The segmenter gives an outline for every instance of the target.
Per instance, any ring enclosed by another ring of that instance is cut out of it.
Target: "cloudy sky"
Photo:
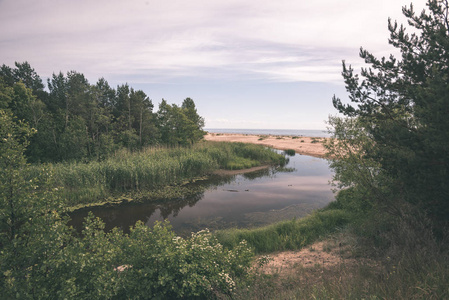
[[[199,114],[206,118],[206,128],[324,129],[328,115],[336,113],[331,104],[333,94],[345,99],[346,95],[341,75],[341,63],[343,59],[357,68],[364,64],[358,57],[360,45],[381,57],[395,51],[388,43],[387,17],[405,24],[401,11],[402,6],[409,5],[411,0],[148,0],[0,0],[0,64],[13,66],[15,61],[28,61],[45,81],[53,73],[74,70],[84,74],[93,85],[102,76],[113,86],[126,83],[137,89],[142,89],[156,105],[164,98],[170,103],[180,104],[185,97],[194,98]],[[414,6],[419,11],[424,8],[425,0],[414,0]]]

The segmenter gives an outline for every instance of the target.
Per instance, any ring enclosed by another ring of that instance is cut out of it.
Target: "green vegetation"
[[[187,98],[180,107],[162,102],[157,114],[151,114],[152,105],[142,92],[120,85],[116,91],[107,88],[103,79],[97,86],[90,86],[81,74],[70,72],[66,78],[61,74],[49,81],[50,94],[43,91],[41,81],[28,64],[23,63],[13,70],[3,65],[0,74],[0,282],[3,298],[44,299],[50,297],[70,299],[100,299],[195,298],[200,299],[231,295],[236,286],[247,282],[253,254],[244,242],[231,249],[226,249],[207,232],[200,232],[185,239],[175,236],[168,224],[156,225],[152,229],[138,222],[127,235],[116,229],[106,233],[102,222],[91,215],[87,218],[81,236],[68,226],[66,218],[61,217],[68,207],[111,201],[129,201],[128,195],[166,197],[167,186],[171,186],[169,195],[186,192],[182,184],[195,180],[218,168],[237,169],[263,164],[282,164],[286,158],[265,147],[256,145],[216,143],[193,143],[202,138],[203,119],[197,115],[193,101]],[[53,163],[28,165],[26,161],[53,161]],[[106,89],[108,95],[97,93],[99,85]]]
[[[365,222],[354,223],[326,238],[321,248],[314,248],[315,251],[322,251],[336,254],[336,261],[333,263],[316,260],[315,264],[307,267],[300,264],[296,266],[290,265],[290,269],[271,275],[260,273],[254,277],[250,287],[239,287],[233,295],[233,299],[446,299],[449,294],[447,283],[449,272],[448,254],[446,250],[441,249],[441,242],[436,241],[425,224],[416,224],[416,219],[400,220],[385,216],[374,215],[365,218]]]
[[[379,59],[362,48],[360,55],[371,67],[361,70],[362,81],[351,67],[343,63],[343,75],[352,104],[346,104],[334,96],[334,106],[344,115],[351,120],[341,122],[331,117],[330,124],[335,127],[335,137],[342,141],[340,145],[330,144],[329,149],[333,155],[338,155],[338,160],[351,161],[346,167],[354,166],[357,162],[369,162],[367,167],[357,166],[362,175],[348,179],[341,184],[367,190],[371,201],[379,205],[398,211],[405,202],[426,212],[431,219],[445,221],[449,220],[449,187],[447,183],[449,164],[448,144],[449,140],[449,120],[446,116],[448,109],[448,91],[447,78],[449,78],[448,61],[449,44],[447,15],[448,7],[447,1],[433,0],[427,2],[428,10],[416,16],[412,6],[403,10],[412,28],[412,33],[407,33],[405,27],[389,21],[390,43],[401,51],[401,60],[393,57]],[[353,122],[346,126],[343,122]],[[348,151],[342,152],[344,146]],[[361,178],[363,183],[356,179]]]
[[[448,110],[448,78],[449,28],[448,17],[449,5],[447,1],[430,0],[426,3],[429,9],[416,16],[412,7],[402,9],[414,31],[408,34],[403,26],[398,27],[396,23],[389,22],[390,43],[401,52],[401,60],[393,57],[379,59],[365,50],[361,49],[361,56],[370,67],[362,70],[360,76],[343,62],[343,75],[351,103],[347,104],[334,96],[334,105],[345,117],[330,117],[329,122],[334,139],[325,141],[334,171],[334,186],[339,190],[336,201],[323,210],[348,212],[349,222],[339,233],[332,236],[338,246],[340,261],[332,267],[319,262],[311,269],[299,266],[289,273],[276,276],[261,275],[254,279],[253,288],[241,288],[234,294],[234,299],[443,299],[449,298],[448,280],[449,276],[448,226],[449,212],[449,189],[447,184],[449,163],[449,121],[445,114]],[[255,238],[257,229],[245,233],[245,237],[254,239],[255,248],[270,248]],[[276,233],[272,228],[269,237],[276,239]],[[237,238],[240,233],[235,233],[230,240]],[[346,255],[352,260],[344,260]]]
[[[449,72],[448,1],[428,0],[428,10],[417,16],[411,7],[403,10],[415,32],[407,35],[404,28],[390,22],[390,43],[401,51],[401,61],[393,57],[378,59],[362,48],[361,56],[371,67],[362,71],[360,76],[343,63],[343,74],[352,106],[334,98],[334,105],[346,118],[330,117],[333,138],[325,142],[335,174],[334,184],[338,192],[335,202],[303,219],[287,221],[260,228],[197,233],[186,239],[175,236],[168,224],[158,224],[152,229],[138,222],[127,235],[116,229],[106,233],[102,222],[91,215],[86,219],[83,234],[76,234],[61,214],[70,205],[82,204],[117,195],[150,190],[156,194],[166,185],[178,185],[204,175],[216,168],[244,168],[265,162],[282,163],[282,157],[263,147],[243,144],[196,143],[202,136],[203,119],[197,114],[193,101],[187,98],[181,107],[163,102],[157,114],[152,114],[152,104],[143,93],[122,85],[113,91],[102,78],[95,86],[88,84],[83,75],[75,72],[55,75],[48,82],[49,93],[45,92],[41,80],[28,64],[16,64],[16,70],[2,65],[0,76],[0,284],[3,298],[34,299],[58,298],[77,299],[217,298],[244,299],[444,299],[449,298],[449,256],[448,249],[449,189],[447,183],[449,160],[448,86]],[[299,267],[287,277],[252,272],[253,252],[264,253],[301,248],[330,234],[335,241],[333,248],[340,248],[341,262],[332,267],[319,264],[311,268]],[[52,162],[47,165],[27,165],[26,160]],[[347,255],[354,261],[346,264],[343,255]]]
[[[134,89],[126,84],[118,85],[116,89],[110,87],[105,78],[100,78],[96,84],[90,84],[83,74],[73,71],[63,74],[55,74],[47,81],[48,93],[44,88],[41,78],[27,62],[21,63],[15,62],[15,69],[5,65],[0,66],[0,108],[10,111],[16,119],[25,122],[38,132],[30,139],[26,154],[29,162],[47,162],[103,160],[116,151],[124,147],[130,150],[139,150],[149,146],[170,145],[168,146],[190,145],[202,139],[204,134],[204,120],[197,112],[194,101],[187,97],[180,106],[162,101],[157,112],[153,112],[154,104],[143,91]]]
[[[110,197],[118,197],[124,193],[133,194],[146,193],[151,196],[168,186],[180,185],[206,175],[217,169],[226,169],[233,170],[249,168],[263,164],[285,164],[285,157],[276,153],[270,149],[259,145],[236,143],[203,142],[189,147],[179,147],[169,148],[165,147],[149,148],[134,152],[123,149],[101,162],[93,161],[87,163],[69,162],[47,165],[55,176],[55,187],[61,188],[62,196],[65,200],[65,205],[70,207],[101,202]],[[32,166],[30,177],[38,178],[42,175],[39,166]]]
[[[296,153],[297,152],[293,149],[288,149],[284,151],[285,154],[289,156],[294,156]]]
[[[139,221],[127,235],[116,229],[108,233],[104,233],[104,224],[91,214],[86,220],[82,234],[78,236],[59,214],[63,209],[60,200],[62,196],[51,181],[51,168],[39,172],[39,176],[32,179],[23,153],[33,132],[27,125],[15,121],[11,113],[0,110],[0,177],[1,181],[0,198],[0,282],[3,299],[43,299],[51,297],[70,299],[120,299],[132,297],[136,299],[159,298],[211,298],[220,295],[229,295],[236,287],[236,282],[245,282],[252,260],[252,253],[244,242],[230,250],[225,248],[207,232],[199,232],[186,239],[176,237],[167,224],[156,224],[152,230]],[[93,179],[91,171],[82,169],[83,181],[72,184],[84,184]],[[237,148],[254,158],[264,151],[253,153],[240,144],[228,150]],[[194,161],[186,167],[188,171],[199,164]],[[199,150],[214,149],[213,153],[218,154],[218,148],[203,147]],[[66,169],[62,174],[68,174]]]
[[[260,228],[250,229],[233,229],[214,232],[215,235],[221,244],[231,249],[237,245],[244,239],[253,250],[257,253],[270,253],[279,251],[300,249],[310,244],[320,238],[348,224],[351,219],[351,213],[338,209],[329,209],[327,210],[318,211],[307,217],[299,219],[294,219],[290,221],[284,221]]]

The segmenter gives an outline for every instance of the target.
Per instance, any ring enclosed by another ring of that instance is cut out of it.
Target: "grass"
[[[288,221],[284,221],[267,226],[253,229],[233,229],[218,231],[213,233],[224,246],[231,248],[237,245],[243,240],[247,241],[257,254],[268,253],[279,251],[300,249],[310,244],[319,238],[326,235],[347,224],[351,219],[351,214],[342,210],[335,209],[333,210],[320,210],[307,217]]]
[[[281,164],[285,163],[285,157],[276,153],[270,149],[260,145],[237,143],[203,142],[189,148],[168,148],[164,147],[150,148],[137,152],[131,152],[127,150],[120,150],[104,161],[100,162],[95,161],[87,163],[75,162],[68,163],[50,164],[49,167],[54,174],[56,186],[63,189],[62,196],[65,201],[65,205],[70,207],[75,206],[103,202],[109,198],[113,198],[126,193],[159,190],[171,185],[180,185],[206,175],[219,168],[234,170],[248,168],[264,164]],[[34,172],[39,172],[40,168],[34,165]]]

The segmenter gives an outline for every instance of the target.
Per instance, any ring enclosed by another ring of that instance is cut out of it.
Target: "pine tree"
[[[380,163],[380,170],[383,176],[381,184],[383,188],[385,199],[403,199],[429,212],[431,216],[445,220],[449,220],[449,51],[449,5],[447,0],[428,0],[427,8],[417,15],[412,6],[403,8],[403,13],[408,19],[408,24],[415,29],[408,34],[405,27],[389,20],[390,39],[389,43],[401,51],[401,59],[391,57],[378,59],[371,53],[362,48],[359,55],[371,66],[361,70],[360,76],[343,62],[343,75],[350,100],[354,104],[345,104],[335,96],[333,100],[334,105],[344,116],[361,118],[367,135],[372,141],[371,146],[361,150],[367,159],[373,159]]]

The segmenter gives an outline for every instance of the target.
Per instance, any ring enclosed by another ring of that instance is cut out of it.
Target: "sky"
[[[142,89],[157,106],[164,99],[171,103],[180,104],[187,96],[194,100],[199,114],[205,118],[206,128],[292,129],[325,129],[328,116],[338,113],[332,106],[332,95],[348,100],[341,74],[343,59],[357,70],[365,65],[358,55],[361,46],[380,57],[398,53],[388,42],[388,17],[406,25],[406,20],[401,11],[402,7],[410,4],[410,0],[181,0],[0,0],[0,63],[13,67],[15,62],[28,61],[45,82],[54,73],[76,71],[84,74],[92,85],[103,76],[113,87],[126,83],[135,89]],[[425,0],[415,0],[413,4],[419,13],[425,6]]]

